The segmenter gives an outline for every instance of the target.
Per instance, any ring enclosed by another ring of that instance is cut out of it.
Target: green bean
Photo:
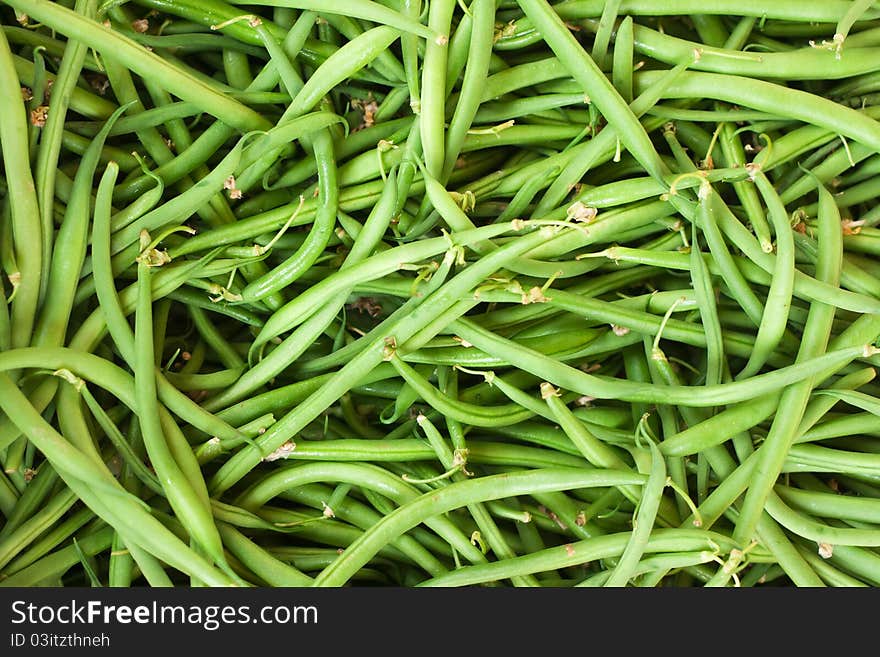
[[[477,349],[462,346],[448,347],[426,345],[431,349],[426,348],[406,353],[406,361],[416,363],[459,365],[471,367],[502,367],[508,364]],[[602,331],[581,329],[557,333],[550,339],[545,336],[528,337],[518,341],[547,355],[552,355],[561,360],[573,360],[579,358],[582,351],[601,337]]]
[[[833,42],[835,46],[835,54],[839,58],[843,44],[851,28],[860,18],[864,14],[870,10],[873,4],[864,0],[859,0],[854,2],[842,17],[838,20],[834,37]]]
[[[822,580],[810,564],[800,554],[781,528],[768,513],[761,515],[758,525],[758,536],[779,562],[781,567],[796,585],[803,587],[817,587],[822,586]]]
[[[2,28],[9,42],[22,45],[28,46],[33,48],[42,47],[46,53],[58,58],[63,58],[66,47],[65,43],[48,35],[37,32],[35,30],[24,27],[18,27],[7,25]],[[87,54],[84,63],[84,68],[93,71],[98,71],[99,67],[95,59],[91,54]]]
[[[806,8],[791,1],[660,5],[652,0],[439,0],[345,0],[328,8],[310,0],[63,1],[20,0],[0,44],[0,131],[5,171],[0,183],[0,428],[0,571],[5,583],[30,585],[273,586],[862,586],[876,583],[880,442],[877,367],[880,363],[879,215],[872,206],[880,176],[880,81],[873,60],[880,43],[880,11],[861,0]]]
[[[363,374],[383,360],[389,337],[395,342],[403,343],[428,324],[436,315],[417,313],[400,319],[395,325],[377,337],[332,377],[324,387],[314,393],[293,411],[285,416],[261,437],[261,448],[275,450],[300,428],[312,420],[323,408],[325,398],[338,398],[360,379]],[[499,248],[450,280],[429,296],[425,303],[439,310],[449,308],[458,296],[460,290],[470,288],[479,280],[495,271],[502,261],[527,251],[546,238],[546,227]],[[219,471],[214,483],[214,490],[231,481],[229,471],[233,472],[232,478],[241,476],[240,472],[256,464],[248,453],[240,452]]]
[[[18,347],[30,344],[40,297],[43,266],[42,254],[48,250],[43,244],[44,238],[39,221],[35,224],[30,218],[41,216],[32,173],[28,159],[19,155],[28,152],[27,131],[18,77],[14,69],[9,44],[5,35],[0,35],[0,109],[0,138],[3,144],[3,159],[7,185],[7,200],[10,212],[18,279],[14,298],[11,303],[10,332],[13,347]]]
[[[663,322],[661,317],[632,308],[633,304],[626,302],[609,302],[575,295],[563,290],[558,290],[544,303],[548,306],[561,308],[586,318],[591,322],[604,322],[644,335],[655,335]],[[664,328],[666,337],[692,346],[705,346],[706,338],[701,328],[685,321],[673,319],[668,319]],[[745,357],[751,352],[751,336],[732,334],[728,332],[724,336],[724,349],[732,354]],[[480,297],[490,302],[514,302],[519,299],[513,293],[481,292]],[[593,347],[605,336],[600,336],[587,344]],[[484,328],[494,328],[496,322],[481,323]],[[612,337],[622,337],[612,333]]]
[[[98,119],[105,119],[116,109],[117,105],[97,95],[91,93],[80,87],[76,87],[71,91],[70,102],[70,108],[89,118]],[[13,65],[21,81],[25,84],[32,84],[35,72],[34,63],[17,55],[13,55]],[[55,78],[54,74],[47,73],[47,81],[54,82]]]
[[[526,62],[509,67],[490,75],[486,82],[482,97],[484,101],[495,100],[521,88],[532,86],[540,83],[569,77],[565,69],[556,57],[550,57],[539,60]],[[569,93],[574,93],[578,90],[573,90]]]
[[[693,18],[695,28],[702,41],[716,47],[720,47],[729,38],[724,24],[720,18],[714,15],[697,14]]]
[[[853,435],[853,433],[873,434],[872,422],[876,421],[871,413],[859,413],[825,421],[801,433],[795,442],[813,442],[841,436]]]
[[[696,70],[703,70],[715,73],[728,73],[753,77],[787,79],[806,79],[819,77],[823,79],[844,78],[873,70],[869,62],[871,55],[860,48],[851,48],[846,51],[847,60],[843,53],[836,53],[820,48],[803,48],[788,52],[770,52],[760,53],[726,50],[708,45],[685,40],[654,30],[642,25],[635,25],[634,30],[634,48],[644,55],[671,64],[676,64],[695,50],[699,51],[700,57],[693,65]]]
[[[817,554],[809,550],[805,546],[797,546],[800,554],[810,565],[828,586],[847,587],[865,587],[865,583],[837,569]]]
[[[771,232],[756,189],[749,181],[738,181],[733,184],[736,193],[746,212],[752,227],[763,251],[769,253],[773,251]],[[726,123],[720,129],[720,144],[725,164],[736,167],[746,165],[746,155],[742,143],[732,124]],[[766,162],[762,161],[761,165],[766,167]],[[754,162],[758,162],[757,156]]]
[[[822,544],[839,545],[851,545],[871,547],[876,547],[878,543],[878,538],[876,530],[870,529],[846,528],[838,528],[823,524],[794,511],[783,502],[775,492],[771,492],[767,501],[767,512],[785,527],[799,535]]]
[[[73,492],[69,490],[64,491],[50,499],[45,505],[17,528],[0,541],[0,568],[3,568],[41,533],[67,512],[77,501]]]
[[[855,498],[828,493],[801,490],[787,486],[778,485],[775,489],[781,500],[795,509],[815,516],[837,518],[842,520],[872,523],[877,523],[876,505],[875,500]]]
[[[149,553],[143,550],[135,544],[125,546],[132,558],[132,561],[136,564],[144,578],[151,587],[172,587],[173,583],[164,570],[162,563]]]
[[[157,478],[140,459],[113,422],[84,384],[79,391],[93,416],[133,474],[150,489],[159,494],[163,494],[163,490]]]
[[[338,201],[338,190],[336,180],[336,164],[333,158],[333,148],[330,135],[326,131],[318,134],[314,140],[315,155],[319,163],[319,195],[320,203],[317,209],[313,226],[306,240],[300,248],[279,266],[248,284],[241,292],[242,300],[246,302],[256,301],[294,282],[309,267],[313,264],[326,246],[332,233],[337,213]]]
[[[44,582],[51,581],[68,571],[72,566],[80,562],[80,554],[92,555],[97,554],[111,547],[114,532],[112,528],[104,527],[84,537],[78,541],[78,546],[71,545],[46,556],[13,574],[2,581],[2,587],[21,587],[36,586]]]
[[[236,428],[239,437],[221,439],[219,436],[213,437],[193,450],[199,463],[204,464],[221,454],[231,445],[238,445],[244,443],[265,431],[268,426],[275,422],[275,416],[270,413],[258,417],[248,423]]]
[[[187,477],[178,460],[180,453],[174,454],[169,443],[168,424],[162,422],[157,401],[158,394],[155,373],[155,360],[151,335],[152,325],[151,266],[147,258],[151,258],[149,236],[141,237],[142,255],[138,265],[138,297],[135,321],[133,362],[135,385],[136,410],[144,442],[152,464],[162,485],[169,502],[200,546],[207,551],[218,564],[225,565],[220,537],[210,515],[206,499],[199,499],[197,492],[192,486],[196,483]]]
[[[283,122],[296,118],[311,110],[331,88],[368,64],[401,35],[399,31],[386,25],[382,25],[371,29],[347,43],[329,57],[305,83],[284,111],[281,120]]]
[[[800,22],[826,22],[835,23],[850,7],[850,3],[839,0],[833,0],[816,7],[805,7],[792,0],[777,0],[771,8],[756,0],[747,0],[740,2],[729,0],[721,0],[708,4],[694,0],[683,0],[674,6],[660,5],[652,0],[624,0],[620,8],[620,13],[637,16],[648,15],[659,16],[685,14],[753,16],[758,18]],[[555,10],[563,19],[574,19],[600,16],[605,3],[595,0],[567,0],[556,5]],[[867,20],[878,18],[876,11],[868,11],[862,15],[862,19]]]
[[[528,207],[537,193],[543,188],[546,183],[542,178],[536,178],[531,181],[520,188],[499,216],[499,220],[509,220],[527,213]]]
[[[652,456],[650,473],[644,486],[637,513],[633,519],[633,532],[617,563],[611,571],[609,577],[604,586],[608,587],[617,586],[625,586],[629,579],[634,575],[650,537],[666,483],[666,468],[664,459],[653,442],[649,442],[649,446]]]
[[[454,29],[450,31],[447,47],[447,59],[444,89],[447,100],[450,100],[467,63],[473,25],[473,12],[467,11],[460,19]]]
[[[75,190],[65,213],[64,219],[58,231],[58,241],[51,263],[51,275],[47,284],[45,307],[41,313],[34,331],[33,342],[36,346],[61,344],[64,340],[73,303],[75,288],[86,252],[89,206],[89,192],[99,153],[107,134],[115,119],[124,111],[124,107],[118,109],[108,120],[104,127],[93,140],[78,169],[74,184]]]
[[[816,393],[831,395],[845,402],[867,411],[876,416],[880,410],[874,398],[864,393],[838,390],[821,390]]]
[[[632,82],[634,45],[633,26],[633,20],[631,16],[626,16],[621,22],[615,35],[612,59],[612,81],[614,86],[620,93],[622,98],[630,105],[633,99]]]
[[[545,244],[531,252],[529,256],[549,258],[556,257],[593,244],[600,243],[614,242],[621,233],[650,225],[659,227],[664,219],[673,213],[672,205],[662,201],[650,201],[630,207],[625,207],[598,214],[596,221],[590,223],[587,231],[580,230],[566,241],[550,239]]]
[[[254,215],[246,219],[240,219],[233,224],[210,230],[191,238],[168,251],[172,259],[180,256],[198,252],[216,245],[226,245],[257,237],[269,231],[277,230],[283,226],[298,206],[298,202],[292,202],[260,214]],[[340,196],[340,208],[344,211],[351,211],[370,205],[381,191],[382,180],[378,183],[355,187],[351,190],[343,190]],[[307,199],[303,206],[303,212],[290,224],[294,226],[307,224],[314,217],[314,202]]]
[[[615,130],[602,131],[582,147],[550,187],[533,212],[533,216],[540,216],[561,202],[570,185],[581,178],[600,158],[607,159],[616,152],[615,143],[626,142],[623,135],[615,127]],[[681,63],[672,69],[651,88],[646,90],[626,108],[635,117],[639,117],[658,101],[667,85],[671,84],[687,67],[687,63]],[[654,171],[648,170],[654,180],[666,172],[662,168]],[[643,133],[645,129],[637,120],[636,122]]]
[[[34,112],[43,113],[44,103],[48,98],[49,84],[47,80],[47,72],[45,60],[39,47],[33,51],[34,68],[33,82],[31,92],[31,97],[25,104],[26,111],[33,116]],[[42,121],[42,116],[39,121],[31,120],[28,129],[28,141],[30,145],[28,154],[30,162],[34,163],[36,152],[36,146],[39,134],[39,125]]]
[[[284,386],[253,396],[248,399],[229,406],[225,409],[216,413],[215,418],[235,425],[252,419],[268,411],[283,408],[289,408],[306,398],[330,378],[332,373],[317,375],[310,379]],[[377,367],[358,384],[363,385],[393,377],[394,372],[390,365]],[[235,443],[241,443],[239,438]]]
[[[356,461],[361,459],[379,462],[400,462],[410,460],[431,460],[436,457],[430,447],[415,439],[397,437],[389,439],[351,439],[341,438],[321,444],[322,441],[301,440],[287,457],[299,460],[334,461]],[[469,459],[475,463],[485,463],[495,465],[505,465],[538,467],[551,466],[555,463],[575,467],[583,464],[582,458],[556,454],[550,451],[524,446],[515,446],[479,441],[469,444]]]
[[[691,172],[695,170],[695,164],[687,153],[676,135],[678,128],[677,124],[670,122],[664,126],[663,132],[663,136],[672,153],[672,155],[678,169],[684,172]]]
[[[749,380],[697,388],[690,386],[654,386],[590,375],[552,360],[536,352],[514,344],[477,326],[469,320],[460,319],[455,321],[455,331],[464,339],[489,353],[508,360],[524,370],[554,375],[545,377],[556,385],[597,398],[612,398],[653,403],[672,403],[696,407],[703,407],[727,404],[754,398],[810,377],[808,362],[815,368],[833,367],[839,368],[861,355],[872,352],[872,348],[860,347],[831,351],[821,356],[756,376]]]
[[[841,286],[845,287],[862,294],[874,296],[877,292],[876,280],[871,274],[854,265],[848,258],[844,256],[841,272]],[[814,263],[817,257],[817,249],[814,240],[795,232],[795,246],[806,262]]]
[[[104,479],[104,474],[95,467],[94,463],[72,447],[36,413],[21,393],[5,374],[0,374],[0,385],[4,390],[2,408],[29,438],[39,444],[41,449],[56,469],[65,474],[65,481],[77,495],[81,499],[98,514],[109,519],[111,524],[120,529],[124,528],[124,535],[136,538],[138,544],[148,546],[155,555],[187,572],[192,572],[205,581],[228,586],[232,581],[211,566],[177,539],[173,539],[155,519],[147,513],[136,499],[128,495],[118,484]]]
[[[875,552],[868,549],[839,545],[834,547],[832,555],[829,559],[830,562],[857,576],[864,582],[868,582],[875,586],[877,580],[873,573],[877,561]]]
[[[298,358],[318,335],[322,333],[337,314],[345,299],[341,296],[331,297],[331,302],[310,316],[302,323],[286,338],[255,365],[249,369],[230,387],[206,402],[205,407],[211,411],[218,410],[252,392],[277,375],[292,362]]]
[[[227,368],[243,368],[245,364],[244,360],[229,344],[226,339],[208,317],[202,308],[191,305],[187,309],[199,334],[210,346],[212,350]]]
[[[581,47],[552,8],[543,0],[520,0],[519,5],[541,33],[542,37],[565,65],[570,73],[578,82],[596,107],[617,131],[621,141],[651,176],[660,177],[666,170],[644,129],[634,114],[595,63]]]
[[[701,190],[706,190],[706,196],[699,201],[698,212],[699,226],[705,238],[715,264],[730,293],[755,325],[759,325],[763,309],[759,300],[746,281],[741,271],[736,265],[728,249],[717,223],[715,205],[718,201],[716,194],[710,187],[701,187]]]
[[[152,210],[114,234],[111,244],[111,253],[117,253],[136,241],[141,230],[151,231],[164,226],[170,221],[184,222],[193,212],[195,208],[200,207],[222,188],[224,183],[239,165],[246,138],[242,138],[210,173],[182,194]]]
[[[873,314],[876,300],[868,296],[830,285],[810,276],[797,268],[794,273],[793,293],[806,301],[816,301],[854,312]],[[663,268],[684,270],[688,269],[686,254],[656,252],[615,246],[605,250],[602,254],[613,260],[637,262]],[[768,260],[750,252],[748,259],[734,257],[735,264],[742,270],[747,280],[763,285],[769,285],[772,279],[769,273],[774,262],[772,254]],[[715,269],[714,262],[709,261],[710,272],[714,273]],[[771,255],[760,252],[762,256]],[[753,256],[758,262],[752,261]]]
[[[390,249],[360,262],[345,271],[333,275],[317,284],[285,305],[270,317],[256,338],[251,349],[255,351],[272,337],[292,328],[309,317],[322,302],[328,297],[350,288],[353,280],[369,280],[380,277],[398,269],[402,263],[416,262],[445,252],[452,244],[449,239],[440,237],[428,239]],[[466,231],[458,231],[455,242],[462,246],[508,232],[514,224],[493,225]]]
[[[223,64],[225,76],[228,84],[233,87],[240,89],[245,89],[253,83],[253,78],[248,63],[246,54],[240,51],[230,48],[223,48]]]
[[[674,408],[667,405],[657,405],[656,411],[660,426],[658,430],[663,437],[664,441],[677,432],[680,424],[678,412]],[[686,469],[684,459],[663,454],[666,459],[666,467],[669,472],[670,483],[677,487],[678,491],[687,491],[688,487]],[[654,359],[661,354],[654,352],[653,342],[647,336],[643,338],[645,360],[648,366],[650,379],[655,382],[663,382],[665,375],[661,358]],[[676,499],[676,508],[680,519],[689,515],[688,500],[685,496],[680,494]],[[661,511],[661,518],[666,515]],[[650,414],[647,419],[651,419]]]
[[[409,93],[407,88],[403,86],[397,86],[392,88],[382,101],[374,115],[374,119],[377,124],[371,127],[379,126],[388,127],[382,125],[391,122],[392,124],[402,121],[407,121],[409,117],[397,118],[393,118],[400,113],[403,106],[409,99]]]
[[[4,573],[13,574],[32,564],[45,555],[88,523],[96,519],[94,514],[89,508],[82,508],[70,514],[63,522],[56,524],[52,530],[45,533],[37,540],[32,543],[28,549],[20,554],[5,567]]]
[[[39,468],[31,483],[20,495],[16,495],[14,505],[6,515],[6,521],[0,533],[0,539],[5,538],[41,506],[59,480],[58,473],[50,466]]]
[[[445,160],[444,129],[445,113],[447,54],[447,38],[426,42],[421,75],[419,126],[423,155],[426,167],[433,177],[442,179]],[[438,0],[428,5],[428,27],[438,34],[446,35],[450,33],[451,24],[455,3],[451,0]]]
[[[0,477],[0,512],[8,519],[15,507],[18,498],[18,492],[5,474]]]
[[[337,159],[341,162],[351,157],[349,161],[341,166],[340,177],[343,182],[359,181],[383,175],[376,162],[377,158],[374,148],[381,148],[380,144],[399,141],[401,137],[405,137],[411,125],[411,118],[389,120],[354,132],[342,142],[336,142],[334,146]],[[317,162],[310,160],[302,160],[293,166],[271,186],[281,188],[290,186],[305,180],[317,172]],[[390,165],[398,162],[387,162],[387,155],[383,155],[383,161]],[[366,174],[360,171],[366,169]]]
[[[111,31],[64,7],[44,0],[22,0],[18,5],[19,10],[25,12],[32,18],[97,50],[113,52],[115,58],[132,70],[146,77],[154,76],[162,78],[164,87],[183,100],[192,102],[230,125],[242,130],[263,129],[267,127],[265,119],[239,103],[219,93],[201,81],[168,64],[165,60],[141,47],[120,33]]]
[[[851,452],[811,444],[807,445],[794,445],[787,456],[784,471],[791,472],[827,472],[860,474],[869,477],[876,477],[877,473],[876,455]]]
[[[446,180],[454,167],[467,134],[478,113],[484,81],[488,73],[494,33],[495,7],[491,0],[475,0],[470,8],[473,18],[464,77],[461,84],[461,91],[446,133],[443,153],[444,161],[440,175],[440,180]],[[447,83],[447,90],[452,87]]]
[[[606,533],[604,529],[594,522],[586,521],[579,525],[579,515],[580,511],[578,503],[570,499],[564,492],[541,492],[529,496],[539,504],[534,512],[530,512],[536,523],[541,522],[540,518],[546,517],[550,522],[546,524],[553,532],[558,531],[564,534],[572,533],[575,537],[583,539]]]
[[[738,76],[699,72],[686,72],[677,77],[663,92],[666,98],[689,97],[701,97],[712,98],[772,113],[782,114],[847,137],[875,149],[880,148],[880,130],[875,121],[858,112],[827,99],[765,81]],[[636,76],[636,89],[645,89],[657,79],[654,74],[644,73]]]
[[[260,5],[291,8],[324,13],[332,13],[347,17],[356,18],[377,23],[390,25],[429,40],[438,38],[440,34],[403,14],[379,3],[368,0],[341,0],[328,7],[325,3],[315,0],[261,0]],[[250,4],[235,1],[230,4]]]
[[[405,73],[401,64],[397,59],[392,51],[386,50],[378,55],[371,66],[376,72],[390,82],[402,82],[405,78]],[[360,24],[346,16],[330,14],[324,18],[343,38],[352,40],[365,31]]]
[[[8,304],[4,287],[0,284],[0,350],[4,351],[10,349],[12,340],[11,335],[11,328]]]
[[[600,69],[607,70],[608,66],[607,55],[607,51],[614,29],[621,1],[622,0],[612,0],[605,5],[602,11],[602,15],[598,24],[591,54],[592,59],[595,60]]]
[[[106,229],[109,221],[107,209],[115,175],[115,168],[109,167],[102,178],[96,203],[95,222],[93,232],[93,259],[96,268],[98,297],[101,303],[107,328],[126,360],[133,362],[135,349],[134,338],[113,285],[111,275],[107,270],[107,261],[109,257],[108,233]],[[157,373],[157,385],[164,402],[170,405],[180,415],[194,421],[196,425],[211,429],[211,432],[228,437],[238,435],[235,430],[201,410],[179,391],[172,387],[162,375]]]
[[[777,409],[779,401],[779,394],[772,394],[764,397],[739,403],[720,412],[695,425],[689,427],[671,436],[666,436],[660,446],[661,452],[668,456],[684,456],[697,453],[710,446],[723,443],[733,435],[752,428],[772,415]]]
[[[301,502],[322,510],[330,506],[334,518],[350,523],[360,529],[365,530],[380,519],[381,515],[365,504],[349,498],[330,504],[326,503],[332,496],[327,487],[317,484],[305,484],[294,489],[283,492],[279,496],[292,501]],[[402,561],[416,565],[428,573],[435,572],[441,573],[446,572],[447,568],[444,563],[413,536],[402,536],[381,553],[389,555],[393,554]],[[442,551],[445,553],[445,544]],[[321,527],[319,522],[316,526]]]
[[[104,471],[106,475],[112,476],[112,471],[107,467],[92,435],[91,427],[87,424],[78,389],[85,382],[63,370],[59,370],[53,374],[64,380],[67,385],[62,384],[56,395],[55,410],[57,417],[58,425],[62,435],[71,436],[70,441],[75,448],[94,461],[98,468]]]
[[[711,447],[700,453],[697,464],[697,497],[698,501],[705,497],[710,468],[722,478],[728,475],[734,470],[735,465],[727,452],[719,447]],[[678,373],[672,367],[665,353],[660,347],[660,340],[663,326],[655,338],[650,353],[651,364],[656,371],[656,379],[668,386],[682,386],[682,380]],[[694,408],[689,405],[684,405],[678,409],[684,421],[691,426],[705,420],[706,414],[701,408]],[[728,382],[729,377],[725,377],[724,383]]]
[[[815,394],[825,392],[821,389],[814,392],[814,397],[809,403],[805,412],[801,424],[798,429],[799,436],[803,436],[807,432],[835,406],[838,401],[833,398],[833,394]],[[854,390],[872,381],[876,377],[876,372],[873,367],[867,367],[849,374],[828,385],[839,390]]]
[[[487,103],[484,98],[474,117],[474,123],[500,123],[506,120],[534,115],[543,116],[560,122],[570,114],[575,114],[575,110],[564,111],[560,108],[586,103],[583,94],[577,93],[570,94],[546,94],[520,98],[513,98]]]
[[[413,368],[404,362],[398,355],[394,354],[389,360],[403,379],[418,393],[420,397],[433,408],[446,416],[472,426],[497,426],[503,424],[513,424],[528,419],[532,415],[531,411],[521,409],[515,404],[489,407],[467,404],[463,402],[450,400],[432,385]]]
[[[144,109],[139,93],[135,86],[134,81],[129,71],[113,57],[108,57],[105,66],[106,73],[114,94],[122,104],[128,106],[130,114],[136,114]],[[149,155],[159,164],[164,164],[173,158],[171,151],[157,129],[147,128],[135,133]]]
[[[313,580],[297,569],[278,560],[262,549],[233,527],[221,522],[218,527],[225,544],[236,557],[247,567],[264,581],[274,586],[308,586]]]
[[[456,457],[468,453],[462,426],[456,420],[446,417],[446,423],[454,451],[449,450],[440,434],[427,416],[422,415],[417,420],[427,436],[443,466],[448,471],[453,468],[459,467]],[[468,505],[469,511],[494,554],[500,559],[514,558],[516,554],[493,518],[494,513],[484,504]],[[450,377],[440,384],[447,395],[456,396],[458,385],[454,370],[450,370]],[[537,586],[538,582],[532,577],[515,577],[510,579],[513,586]],[[459,471],[452,474],[452,481],[464,481],[469,475],[465,469],[467,456],[464,456],[465,464],[460,465]]]
[[[728,109],[718,103],[718,110],[701,110],[681,108],[658,104],[648,110],[647,114],[664,118],[669,120],[695,122],[708,122],[723,121],[727,122],[746,121],[756,121],[768,119],[780,119],[760,111],[736,109]],[[706,174],[712,171],[705,171]]]
[[[337,481],[345,481],[380,493],[402,503],[417,499],[418,495],[409,484],[376,466],[353,464],[335,464],[313,463],[285,469],[274,476],[265,478],[245,492],[239,499],[239,504],[245,508],[256,508],[275,495],[279,490],[316,481],[326,481],[327,476]],[[428,520],[424,523],[429,526],[471,561],[477,563],[486,561],[484,556],[460,533],[448,519],[439,516]]]
[[[745,496],[734,534],[735,538],[743,542],[748,541],[763,507],[780,470],[788,449],[793,443],[795,431],[803,416],[810,392],[817,378],[808,378],[782,391],[780,407],[788,409],[785,414],[776,414],[766,439],[756,452],[760,457],[753,480]],[[831,194],[819,184],[819,193],[822,200],[821,224],[820,228],[823,247],[820,261],[817,265],[817,275],[820,279],[833,284],[839,282],[842,256],[842,243],[838,213]],[[822,352],[829,341],[831,326],[835,311],[834,307],[816,302],[812,302],[796,362],[800,362]]]
[[[714,555],[708,551],[684,551],[666,554],[660,554],[650,557],[643,558],[638,564],[633,577],[644,577],[636,582],[638,586],[657,586],[656,581],[661,580],[672,571],[690,566],[707,563],[713,560]],[[609,571],[601,571],[574,585],[580,587],[593,587],[604,586],[609,576]],[[648,576],[654,576],[649,581]]]
[[[61,147],[61,136],[64,126],[70,94],[75,86],[77,77],[86,60],[87,49],[80,41],[70,41],[65,49],[54,85],[55,96],[52,100],[51,109],[42,130],[36,165],[35,178],[43,237],[41,260],[45,262],[51,261],[52,247],[54,237],[52,207],[56,169]],[[83,0],[74,7],[80,13],[87,15],[94,14],[97,3],[93,0]],[[44,290],[48,284],[48,276],[50,269],[45,269],[41,286]]]
[[[721,325],[718,319],[714,289],[698,242],[696,226],[692,226],[691,263],[691,275],[696,298],[705,332],[707,344],[705,385],[717,385],[721,383],[724,358],[724,350]]]
[[[559,399],[555,394],[548,394],[545,400],[551,411],[553,416],[559,423],[562,429],[584,457],[593,465],[598,468],[605,468],[624,471],[630,469],[617,453],[595,437],[589,430]],[[622,493],[629,499],[635,503],[640,497],[633,487],[622,489]],[[668,513],[668,509],[664,509],[663,514]]]
[[[776,236],[776,249],[775,266],[752,354],[742,371],[737,375],[737,379],[744,379],[759,371],[769,354],[779,343],[785,330],[788,319],[794,282],[794,243],[788,217],[784,207],[763,172],[759,171],[755,175],[756,184],[764,198]]]
[[[452,484],[442,489],[425,494],[402,506],[386,516],[358,539],[332,564],[323,570],[314,583],[318,586],[336,586],[343,583],[385,543],[424,520],[472,501],[499,499],[519,494],[613,485],[638,484],[645,480],[639,475],[621,473],[607,470],[587,472],[548,468],[486,476],[478,479]],[[505,560],[499,563],[509,564],[515,560]]]
[[[201,110],[190,102],[176,101],[157,107],[146,109],[135,116],[120,118],[110,131],[109,137],[123,135],[140,130],[146,127],[158,127],[171,120],[187,118],[197,115]],[[68,121],[66,124],[69,130],[77,134],[85,136],[91,136],[97,133],[101,126],[91,122]]]
[[[265,322],[262,315],[249,311],[243,307],[237,306],[221,298],[216,301],[204,292],[217,293],[217,284],[207,283],[198,279],[191,279],[188,283],[202,291],[198,293],[191,289],[180,287],[165,295],[174,300],[183,302],[190,306],[198,307],[204,310],[234,318],[244,324],[258,328],[263,326]]]
[[[647,268],[636,267],[593,277],[587,282],[570,285],[563,293],[577,295],[582,299],[593,299],[607,293],[643,282],[652,271]],[[497,308],[474,318],[482,326],[489,329],[514,325],[524,322],[549,318],[560,313],[553,305],[559,300],[558,292],[544,304],[530,304],[525,306]],[[515,300],[514,298],[505,296],[506,300]]]

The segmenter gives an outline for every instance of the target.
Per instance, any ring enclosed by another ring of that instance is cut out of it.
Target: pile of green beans
[[[880,586],[880,203],[880,4],[872,0],[563,0],[266,0],[1,0],[0,28],[0,586],[544,586],[549,587]]]

